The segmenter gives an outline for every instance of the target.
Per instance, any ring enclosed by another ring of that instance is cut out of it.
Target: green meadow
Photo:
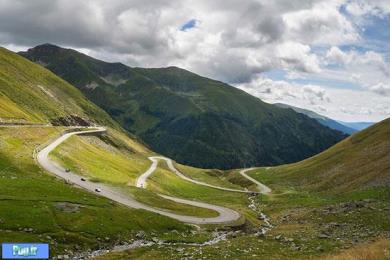
[[[193,228],[184,224],[169,218],[141,210],[130,209],[112,202],[106,199],[72,186],[44,171],[39,167],[33,158],[33,152],[36,147],[60,135],[64,129],[55,127],[0,127],[0,137],[0,242],[50,242],[53,254],[62,253],[66,250],[77,250],[92,249],[110,245],[119,241],[125,241],[135,238],[136,233],[142,230],[146,232],[146,237],[156,236],[173,240],[178,239],[183,240],[180,234],[188,232],[188,240],[194,240],[204,239],[203,236],[189,236]]]

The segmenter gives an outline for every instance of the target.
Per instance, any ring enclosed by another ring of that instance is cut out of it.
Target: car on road
[[[86,179],[85,178],[81,178],[81,181],[86,181]]]
[[[70,172],[70,169],[68,168],[64,170],[66,171],[64,172]]]
[[[101,192],[101,189],[97,188],[94,190],[97,192]]]

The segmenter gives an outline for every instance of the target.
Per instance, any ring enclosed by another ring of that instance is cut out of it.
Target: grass
[[[35,118],[30,116],[27,112],[22,110],[18,105],[5,96],[0,94],[0,105],[1,103],[0,110],[0,118],[2,121],[9,122],[22,121],[33,122],[36,120]]]
[[[251,176],[258,179],[274,188],[290,186],[314,192],[320,192],[326,194],[333,193],[333,194],[349,192],[359,189],[363,189],[378,186],[386,186],[390,185],[390,180],[389,176],[390,168],[390,118],[383,121],[365,130],[355,134],[323,152],[306,160],[292,164],[269,168],[268,170],[265,168],[250,172]]]
[[[213,246],[199,247],[184,246],[179,251],[173,246],[142,248],[106,256],[99,259],[181,259],[186,257],[216,259],[260,259],[289,259],[293,258],[306,259],[320,258],[329,259],[389,259],[390,205],[390,190],[388,186],[388,165],[390,120],[386,120],[345,140],[319,155],[298,163],[270,168],[261,168],[247,173],[252,177],[269,186],[273,190],[272,194],[261,198],[261,208],[270,218],[275,227],[264,237],[256,237],[244,233]],[[152,179],[155,184],[150,189],[171,194],[195,197],[200,200],[208,198],[215,203],[229,202],[234,209],[239,202],[227,196],[199,187],[192,187],[162,168]],[[227,177],[229,181],[249,187],[236,170],[228,172]]]
[[[0,83],[1,87],[0,94],[0,117],[4,121],[15,122],[44,123],[48,123],[57,118],[72,115],[76,115],[94,122],[118,128],[116,123],[102,110],[86,99],[80,91],[44,68],[4,48],[0,48]]]
[[[190,178],[199,181],[213,185],[221,187],[235,189],[242,190],[244,189],[240,186],[229,181],[227,172],[219,170],[213,169],[201,169],[175,163],[175,167],[185,175]]]
[[[160,162],[156,172],[151,176],[150,176],[147,188],[152,191],[159,193],[182,198],[196,200],[223,206],[236,210],[245,216],[251,223],[259,224],[259,222],[252,211],[247,208],[249,203],[247,194],[225,191],[199,185],[183,180],[168,169],[165,162]]]
[[[363,260],[370,259],[375,260],[386,259],[390,259],[390,239],[381,239],[373,243],[360,245],[335,255],[326,256],[321,259],[328,260]]]
[[[134,196],[137,200],[151,206],[157,207],[174,213],[192,216],[205,217],[217,217],[218,213],[215,211],[203,208],[201,208],[184,204],[176,203],[172,201],[165,199],[150,191],[142,189],[130,187],[126,190],[131,192],[129,193]]]
[[[191,256],[195,259],[275,259],[308,259],[345,260],[387,259],[389,256],[389,240],[380,240],[372,244],[363,244],[331,256],[326,256],[319,254],[313,254],[310,256],[304,256],[299,252],[293,250],[288,246],[284,246],[280,243],[274,240],[261,239],[250,237],[241,237],[228,240],[230,242],[222,242],[216,246],[197,247],[183,246],[168,246],[161,248],[156,246],[137,249],[125,252],[117,253],[112,253],[108,255],[96,258],[97,260],[126,259],[182,259]],[[177,248],[181,248],[179,252]]]
[[[381,187],[372,187],[360,188],[353,191],[338,193],[325,193],[320,191],[314,192],[309,189],[305,191],[305,186],[299,187],[287,186],[285,182],[279,179],[283,178],[272,168],[263,168],[248,174],[256,179],[270,186],[273,190],[273,194],[263,200],[264,208],[273,219],[283,219],[287,214],[293,223],[305,223],[310,226],[313,232],[312,243],[318,240],[317,235],[323,231],[327,224],[334,223],[344,223],[340,226],[334,227],[331,231],[333,238],[338,237],[343,241],[343,245],[351,246],[355,244],[356,240],[360,243],[379,235],[384,234],[390,230],[390,219],[387,217],[390,206],[390,190],[387,186]],[[371,201],[364,206],[356,208],[353,203],[360,203],[366,200]],[[280,223],[274,231],[283,230],[284,223]],[[300,230],[294,230],[295,235],[300,234]],[[338,245],[333,245],[329,250],[334,249]],[[325,214],[322,212],[329,212]]]
[[[151,162],[141,154],[133,153],[128,147],[128,151],[119,149],[103,141],[96,136],[72,136],[52,152],[50,157],[58,159],[64,167],[70,168],[71,170],[89,178],[93,178],[101,182],[124,185],[129,184],[134,185],[138,176],[149,168]],[[104,137],[108,138],[112,137]]]
[[[33,151],[35,147],[59,135],[63,129],[51,127],[28,127],[10,128],[2,127],[0,133],[0,242],[49,242],[53,254],[63,253],[65,249],[80,250],[108,245],[120,240],[128,240],[135,237],[136,233],[141,230],[145,231],[148,237],[154,236],[165,237],[174,240],[183,240],[181,233],[188,233],[187,240],[204,238],[189,235],[192,228],[172,219],[144,211],[127,208],[67,184],[42,170],[36,163],[32,157]],[[172,233],[173,229],[180,232]]]
[[[110,259],[180,259],[191,257],[195,259],[227,259],[315,259],[319,258],[332,259],[383,259],[388,253],[389,244],[387,235],[390,230],[390,221],[387,210],[390,205],[390,194],[385,190],[372,189],[352,193],[339,197],[321,197],[314,194],[294,192],[281,194],[262,199],[262,208],[271,218],[272,223],[277,226],[264,237],[257,237],[244,232],[236,237],[232,237],[213,246],[206,246],[201,248],[193,246],[155,246],[148,248],[141,248],[119,253],[114,253],[98,258],[99,260]],[[368,198],[374,201],[361,208],[344,209],[343,203],[348,203]],[[330,207],[336,209],[334,213],[328,214],[323,212]],[[329,238],[319,238],[322,233],[330,234]],[[282,239],[275,239],[280,235]],[[379,242],[371,243],[378,240]]]
[[[152,153],[139,143],[113,130],[109,130],[108,134],[96,136],[73,136],[58,147],[51,153],[51,157],[67,168],[86,177],[95,182],[102,182],[113,186],[122,192],[134,197],[138,200],[148,205],[179,214],[203,217],[213,217],[218,216],[218,213],[212,210],[178,203],[162,198],[152,192],[134,187],[137,178],[150,167],[151,161],[146,158]]]

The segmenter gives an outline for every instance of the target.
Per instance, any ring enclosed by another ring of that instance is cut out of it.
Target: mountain
[[[0,124],[46,124],[50,123],[54,125],[80,125],[99,124],[118,127],[116,122],[112,120],[108,114],[91,102],[76,88],[44,68],[4,48],[0,48]]]
[[[137,135],[158,152],[174,159],[181,163],[204,168],[219,168],[223,169],[256,165],[271,165],[299,161],[323,150],[343,139],[346,135],[323,126],[316,121],[304,115],[268,104],[238,89],[221,82],[206,78],[176,67],[147,69],[141,68],[131,68],[119,63],[109,63],[98,60],[70,49],[65,49],[45,43],[20,54],[42,65],[78,88],[91,100],[106,111],[128,131]]]
[[[337,121],[340,123],[348,127],[356,130],[357,131],[363,130],[364,129],[376,123],[372,122],[351,122]]]
[[[349,127],[349,126],[342,122],[337,121],[309,110],[289,105],[281,103],[276,103],[273,105],[275,105],[282,108],[290,108],[299,113],[305,114],[306,115],[316,120],[321,124],[335,130],[337,130],[350,135],[362,129],[357,129],[353,127]]]
[[[349,135],[362,130],[376,123],[372,122],[351,122],[337,121],[327,117],[319,114],[313,111],[293,106],[282,103],[276,103],[272,105],[275,105],[282,108],[290,108],[299,113],[305,114],[306,115],[316,120],[323,125],[335,130],[337,130]]]
[[[273,168],[270,172],[273,177],[272,182],[278,185],[289,185],[296,186],[299,190],[304,189],[325,192],[344,192],[358,190],[371,187],[390,186],[390,119],[387,119],[351,136],[321,153],[315,156],[300,162]]]

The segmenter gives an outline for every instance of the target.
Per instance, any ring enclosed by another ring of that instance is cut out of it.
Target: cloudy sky
[[[13,50],[23,50],[42,43],[50,43],[73,48],[100,59],[111,61],[120,61],[131,66],[154,67],[179,66],[205,76],[224,81],[244,90],[268,102],[281,102],[309,109],[339,120],[350,121],[377,121],[390,117],[390,0],[271,0],[154,0],[148,1],[126,0],[0,0],[0,45]]]

